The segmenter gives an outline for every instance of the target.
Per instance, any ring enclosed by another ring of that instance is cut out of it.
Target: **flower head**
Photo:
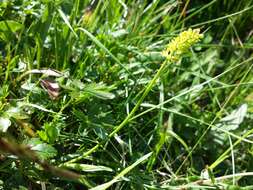
[[[179,60],[182,54],[186,52],[187,52],[190,47],[191,46],[197,42],[202,38],[203,38],[203,34],[200,34],[200,30],[198,29],[193,29],[195,30],[189,29],[188,30],[183,32],[179,34],[179,36],[175,38],[168,44],[166,48],[162,53],[162,55],[166,57],[167,59],[168,60],[172,62],[175,61]]]

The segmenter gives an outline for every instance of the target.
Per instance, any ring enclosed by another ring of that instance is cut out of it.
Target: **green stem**
[[[129,114],[122,122],[120,125],[119,125],[109,134],[107,139],[105,140],[109,140],[112,137],[128,123],[134,115],[135,113],[138,109],[143,101],[155,84],[158,78],[159,78],[167,64],[168,64],[167,60],[165,60],[159,69],[156,74],[153,78],[149,83],[141,97],[138,101],[135,106]],[[89,155],[98,149],[105,141],[102,141],[98,143],[98,144],[88,151],[84,153],[80,156],[71,160],[70,160],[65,163],[71,163],[76,162],[80,160]]]
[[[236,146],[240,143],[241,143],[242,139],[245,139],[246,138],[253,133],[253,129],[250,130],[242,136],[242,138],[237,140],[237,141],[224,152],[211,166],[208,167],[212,170],[215,168],[222,162],[227,158],[229,157],[228,155],[231,150],[231,147],[235,147]]]

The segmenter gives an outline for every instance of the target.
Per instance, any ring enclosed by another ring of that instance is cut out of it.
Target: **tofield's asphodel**
[[[191,28],[179,34],[180,35],[176,37],[167,45],[166,49],[162,52],[162,55],[166,57],[166,59],[170,62],[174,62],[179,60],[182,55],[183,54],[188,51],[190,47],[199,41],[203,38],[203,34],[200,34],[200,29],[191,29]]]

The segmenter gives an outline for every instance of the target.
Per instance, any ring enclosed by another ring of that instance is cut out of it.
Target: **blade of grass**
[[[215,117],[212,121],[210,125],[206,129],[200,137],[197,142],[193,147],[189,154],[187,155],[185,159],[179,167],[176,172],[176,174],[177,174],[185,163],[187,159],[191,156],[192,153],[197,147],[200,143],[201,141],[207,133],[211,127],[219,117],[222,113],[227,105],[231,100],[237,90],[238,90],[239,86],[239,85],[235,87],[235,89],[231,92],[229,96],[225,101],[219,112],[217,113]],[[208,168],[213,169],[215,165],[216,166],[220,164],[221,162],[227,158],[227,154],[228,154],[231,148],[231,147],[221,155],[217,160],[218,160],[216,163],[216,160],[214,165],[212,164],[213,167],[210,167]],[[252,64],[249,69],[244,74],[239,84],[244,81],[244,80],[250,71],[253,66]],[[241,142],[241,140],[237,140],[236,142]],[[252,59],[253,57],[252,57],[248,59]],[[243,138],[245,138],[244,135]],[[243,63],[246,61],[242,62]],[[234,143],[234,145],[233,148],[235,145]]]
[[[234,16],[239,15],[247,11],[248,11],[253,8],[253,6],[249,6],[251,7],[248,7],[242,10],[228,15],[214,19],[207,21],[192,25],[191,27],[193,28],[198,27],[203,25],[208,24],[219,21],[229,18]]]
[[[130,76],[132,76],[135,80],[135,78],[132,74],[120,61],[120,60],[111,53],[97,38],[88,31],[83,28],[77,28],[77,30],[80,30],[86,34],[94,43],[104,51],[111,56],[113,60],[121,66],[124,70],[128,72]]]
[[[65,23],[69,28],[77,39],[78,39],[78,36],[72,27],[67,17],[61,9],[58,9],[58,11],[60,15],[64,21]]]
[[[104,190],[108,188],[113,185],[113,184],[117,182],[128,173],[138,165],[150,157],[152,153],[149,153],[145,155],[140,158],[135,162],[134,163],[123,170],[115,177],[110,181],[101,185],[95,187],[90,189],[91,190]]]
[[[191,92],[196,91],[194,90],[199,90],[199,87],[204,86],[213,81],[219,78],[233,70],[240,67],[241,66],[247,63],[251,63],[249,62],[253,60],[253,57],[250,57],[250,58],[232,67],[218,75],[198,85],[194,86],[188,90],[186,91],[184,91],[173,97],[169,99],[164,101],[164,102],[153,107],[149,109],[144,111],[137,115],[131,118],[130,120],[133,120],[140,117],[141,116],[155,109],[159,109],[162,104],[164,105],[177,99],[182,96],[189,94]],[[239,59],[235,61],[236,63]]]

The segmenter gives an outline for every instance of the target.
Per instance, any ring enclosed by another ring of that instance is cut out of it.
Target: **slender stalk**
[[[70,160],[65,163],[71,163],[76,162],[80,160],[89,155],[95,151],[108,140],[112,137],[126,125],[131,119],[140,106],[143,101],[155,84],[157,80],[161,75],[165,67],[167,66],[168,62],[166,59],[162,64],[157,72],[153,78],[149,83],[146,88],[144,92],[134,107],[124,120],[123,120],[121,124],[116,127],[108,136],[106,140],[104,141],[99,142],[98,144],[88,151],[84,153],[80,156],[71,160]]]

